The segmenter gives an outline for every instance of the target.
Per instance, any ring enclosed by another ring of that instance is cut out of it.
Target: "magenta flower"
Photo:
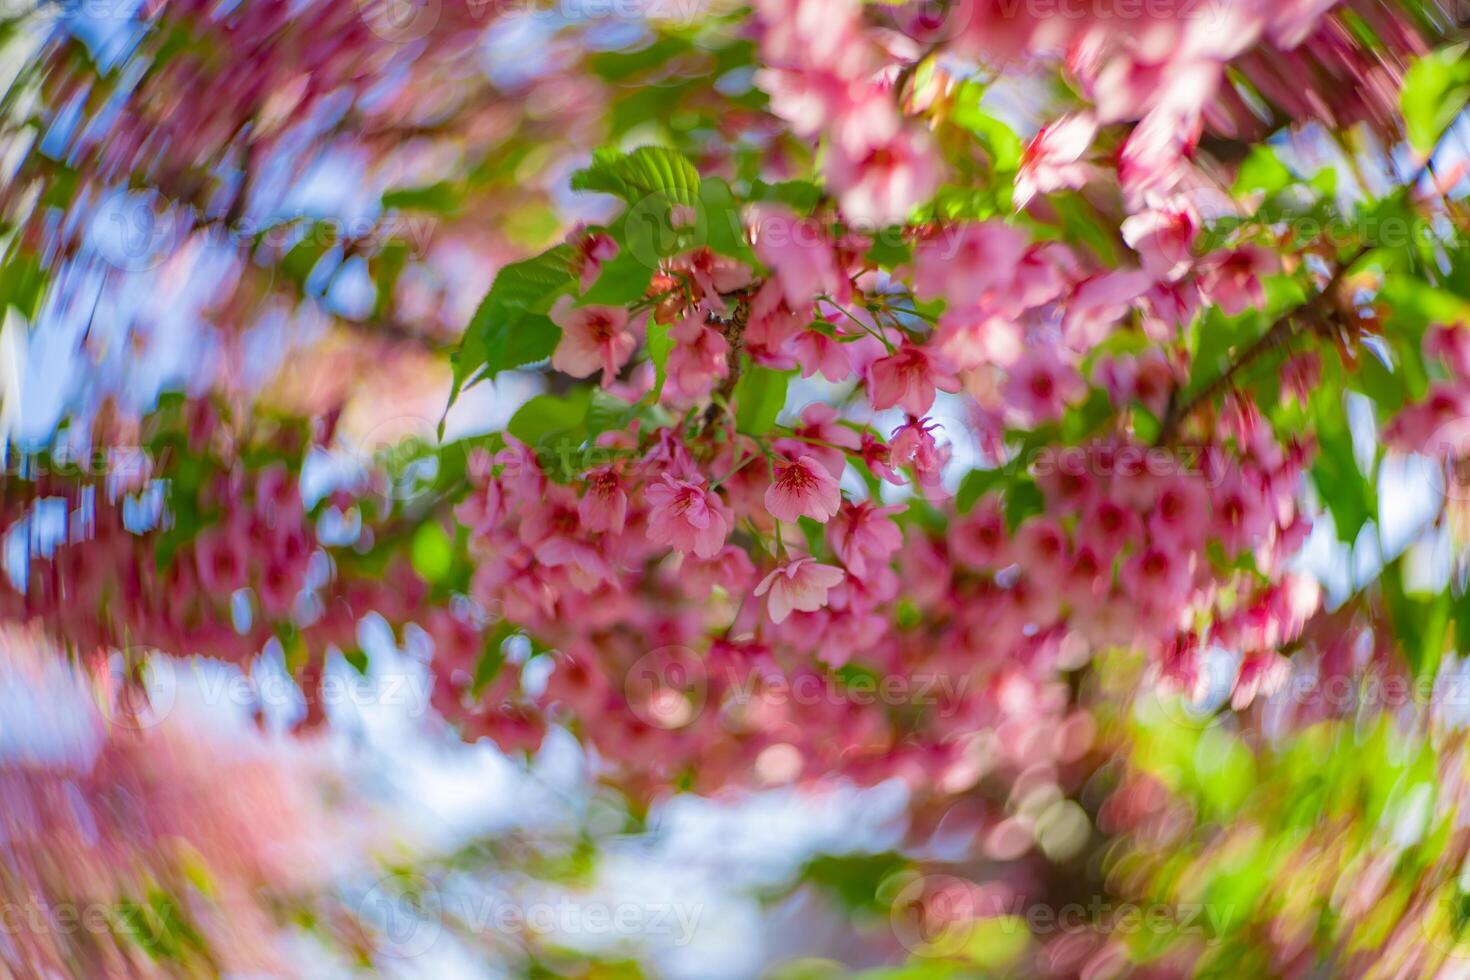
[[[909,415],[920,416],[928,412],[936,396],[936,389],[956,394],[961,388],[959,379],[924,349],[906,341],[897,352],[875,361],[869,367],[867,378],[868,395],[873,408],[878,411],[900,405]]]
[[[818,563],[809,557],[802,557],[779,566],[765,577],[754,590],[757,597],[769,594],[767,606],[772,622],[778,624],[786,620],[793,610],[811,612],[820,609],[827,604],[828,591],[841,583],[846,575],[840,568]]]
[[[564,332],[552,356],[551,363],[556,370],[575,377],[585,378],[602,369],[602,387],[609,387],[614,381],[619,371],[632,355],[637,343],[636,337],[629,329],[629,314],[624,308],[593,305],[576,307],[571,296],[562,296],[551,309],[550,317]]]
[[[779,520],[794,522],[802,515],[824,523],[837,513],[841,503],[840,491],[836,480],[820,461],[809,455],[802,455],[794,461],[776,464],[774,480],[766,492],[764,499],[767,510]]]
[[[683,553],[692,553],[701,558],[711,558],[719,552],[725,543],[729,525],[725,508],[717,495],[701,484],[664,475],[644,490],[650,506],[647,533],[648,539]]]

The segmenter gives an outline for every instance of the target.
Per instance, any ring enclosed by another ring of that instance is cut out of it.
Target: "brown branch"
[[[1310,329],[1325,334],[1330,326],[1331,305],[1342,282],[1353,266],[1375,247],[1366,241],[1338,266],[1323,288],[1303,304],[1284,314],[1242,352],[1223,372],[1185,402],[1179,403],[1179,387],[1172,390],[1155,446],[1166,447],[1177,434],[1178,427],[1195,411],[1229,386],[1240,373],[1269,351],[1285,345]],[[1438,149],[1437,144],[1427,155],[1423,163],[1403,186],[1410,193],[1430,170],[1432,160]]]
[[[734,313],[729,321],[714,321],[720,329],[728,344],[726,376],[705,412],[702,433],[707,433],[720,416],[723,406],[727,406],[740,379],[741,373],[741,356],[743,352],[744,336],[749,314],[749,296],[741,293],[735,299]]]

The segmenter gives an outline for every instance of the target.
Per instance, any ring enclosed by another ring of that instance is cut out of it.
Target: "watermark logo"
[[[111,727],[135,731],[143,731],[157,726],[168,717],[178,700],[179,680],[176,660],[149,650],[128,648],[111,654],[105,664],[105,674],[94,687],[98,707],[104,721]]]
[[[439,22],[442,14],[442,0],[358,0],[360,16],[371,32],[379,38],[392,44],[405,44],[422,39],[432,32]]]
[[[438,472],[440,445],[436,423],[420,416],[404,415],[390,418],[376,423],[351,444],[351,451],[362,471],[367,474],[371,491],[392,502],[409,503],[432,492]]]
[[[358,918],[367,928],[368,940],[379,953],[393,958],[412,958],[423,954],[433,947],[443,929],[443,904],[439,891],[433,882],[421,875],[409,873],[394,873],[379,879],[368,891],[358,905]]]
[[[116,190],[102,199],[91,221],[90,240],[102,259],[110,265],[123,271],[142,272],[155,268],[170,257],[181,242],[184,232],[179,214],[157,193],[144,191]]]
[[[909,952],[924,959],[952,956],[961,951],[971,939],[979,912],[973,885],[963,880],[949,875],[927,875],[916,878],[903,887],[894,898],[890,910],[890,925],[895,938]]]
[[[629,669],[624,680],[624,694],[631,710],[644,723],[656,728],[676,730],[691,724],[702,712],[708,696],[708,674],[703,660],[695,651],[685,646],[671,645],[654,649],[638,659]]]

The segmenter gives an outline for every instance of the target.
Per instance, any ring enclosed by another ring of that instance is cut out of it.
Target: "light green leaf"
[[[569,438],[575,437],[584,427],[592,397],[590,388],[582,387],[563,395],[540,395],[530,399],[516,411],[507,426],[508,433],[530,446],[538,446],[554,435],[563,435]]]
[[[591,166],[572,174],[571,189],[614,194],[630,204],[635,204],[649,197],[658,196],[676,204],[693,205],[698,198],[700,186],[699,174],[693,164],[677,151],[663,147],[645,146],[626,154],[616,150],[600,150],[595,152]]]
[[[753,435],[764,435],[774,426],[778,415],[785,403],[789,374],[757,366],[749,366],[735,387],[733,395],[736,405],[736,418],[739,431]]]
[[[493,380],[498,373],[549,357],[559,340],[560,332],[546,315],[557,297],[572,290],[576,284],[571,271],[571,251],[566,245],[559,245],[533,258],[503,267],[476,311],[454,356],[454,386],[451,402],[465,384],[483,373],[484,378]]]
[[[1465,58],[1466,44],[1459,44],[1426,55],[1413,63],[1405,75],[1399,98],[1409,143],[1420,154],[1430,153],[1443,133],[1464,108],[1470,96],[1470,61]]]
[[[411,545],[411,560],[413,568],[422,578],[431,583],[442,582],[449,574],[453,565],[453,549],[451,541],[442,526],[437,521],[426,521],[415,531]]]

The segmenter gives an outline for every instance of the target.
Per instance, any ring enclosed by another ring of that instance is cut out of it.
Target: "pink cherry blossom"
[[[826,159],[825,175],[837,192],[843,215],[861,226],[878,227],[903,221],[917,205],[930,197],[940,183],[939,167],[927,134],[921,130],[905,126],[890,136],[853,145],[851,141],[838,141]]]
[[[611,467],[604,467],[587,474],[587,487],[578,505],[578,511],[583,526],[589,531],[619,534],[624,530],[628,502],[627,495],[617,474]]]
[[[1058,360],[1054,352],[1042,348],[1030,351],[1013,366],[1005,385],[1005,396],[1008,404],[1024,417],[1036,422],[1054,421],[1061,418],[1068,405],[1079,401],[1087,388],[1075,368]]]
[[[1183,197],[1178,197],[1129,217],[1122,222],[1121,231],[1125,241],[1138,253],[1144,270],[1157,280],[1168,282],[1175,281],[1188,272],[1194,261],[1192,249],[1200,230],[1200,218],[1191,203]]]
[[[790,458],[808,455],[819,460],[835,479],[840,479],[847,465],[847,452],[859,450],[861,443],[859,435],[849,426],[842,424],[840,412],[834,407],[822,402],[812,402],[801,411],[801,425],[793,426],[791,436],[773,441],[772,448]]]
[[[975,308],[957,308],[947,310],[939,319],[937,335],[939,351],[958,368],[964,370],[977,368],[987,364],[1010,365],[1019,357],[1024,348],[1023,328],[1014,318],[1004,315],[991,315]]]
[[[758,597],[769,594],[767,608],[771,621],[776,624],[783,624],[793,611],[813,612],[826,605],[829,591],[843,581],[845,572],[833,566],[818,563],[810,557],[798,558],[779,566],[767,575],[755,589],[754,595]]]
[[[893,431],[890,441],[890,456],[893,466],[911,466],[918,475],[922,484],[937,484],[942,468],[949,458],[949,446],[940,447],[932,434],[937,425],[925,419],[911,418],[908,422]]]
[[[794,460],[775,463],[774,478],[764,497],[766,509],[779,520],[793,522],[804,515],[823,524],[838,512],[841,502],[839,486],[826,466],[810,455],[802,455]]]
[[[584,292],[591,288],[601,274],[602,264],[616,257],[620,247],[608,233],[588,231],[583,225],[579,225],[568,234],[566,241],[574,248],[573,268],[578,273],[580,289]]]
[[[1068,345],[1079,352],[1087,351],[1101,343],[1117,328],[1134,303],[1152,285],[1148,273],[1135,269],[1119,269],[1089,277],[1079,283],[1067,299],[1064,330]]]
[[[943,299],[953,306],[970,306],[980,303],[990,292],[1012,285],[1026,244],[1025,234],[996,220],[948,227],[926,238],[915,247],[913,266],[913,290],[923,300]]]
[[[1279,271],[1279,260],[1275,253],[1261,246],[1249,244],[1225,252],[1213,254],[1204,261],[1207,269],[1202,286],[1205,295],[1227,315],[1235,316],[1248,309],[1264,307],[1265,293],[1261,278]]]
[[[892,519],[892,515],[904,511],[904,505],[878,506],[869,501],[863,501],[855,504],[846,503],[827,526],[827,540],[850,573],[860,578],[867,575],[869,564],[886,564],[892,555],[902,545],[902,533]]]
[[[752,239],[756,253],[771,270],[780,286],[786,306],[792,310],[808,307],[822,294],[831,295],[840,302],[846,302],[851,288],[840,272],[832,245],[822,224],[814,219],[801,219],[786,208],[766,207],[758,214]]]
[[[910,415],[919,416],[928,412],[936,396],[936,389],[951,393],[959,392],[961,386],[958,378],[927,349],[906,341],[897,351],[872,363],[868,369],[867,382],[869,400],[875,410],[880,410],[900,406]]]
[[[685,318],[670,328],[669,335],[675,344],[668,353],[666,368],[668,380],[685,400],[695,400],[709,393],[717,379],[727,377],[729,369],[728,358],[729,344],[719,331],[706,323],[706,314],[697,305]]]
[[[802,372],[802,377],[808,378],[819,372],[828,382],[837,383],[848,378],[853,371],[846,353],[845,346],[835,338],[818,330],[803,330],[792,339],[790,349]]]
[[[1041,128],[1026,147],[1016,179],[1014,202],[1016,208],[1023,208],[1038,194],[1046,194],[1065,189],[1080,189],[1099,174],[1098,168],[1081,160],[1096,137],[1097,123],[1090,114],[1080,113],[1063,117]]]
[[[578,308],[570,296],[561,296],[550,311],[551,320],[562,328],[563,333],[550,361],[555,369],[575,377],[587,377],[601,369],[603,387],[611,386],[619,371],[629,359],[637,344],[637,339],[629,327],[629,314],[624,308],[592,305]]]
[[[725,543],[729,525],[724,505],[716,494],[701,484],[677,478],[665,473],[644,489],[644,494],[650,506],[647,527],[647,537],[656,543],[666,545],[680,552],[692,553],[701,558],[709,558],[718,553]]]

